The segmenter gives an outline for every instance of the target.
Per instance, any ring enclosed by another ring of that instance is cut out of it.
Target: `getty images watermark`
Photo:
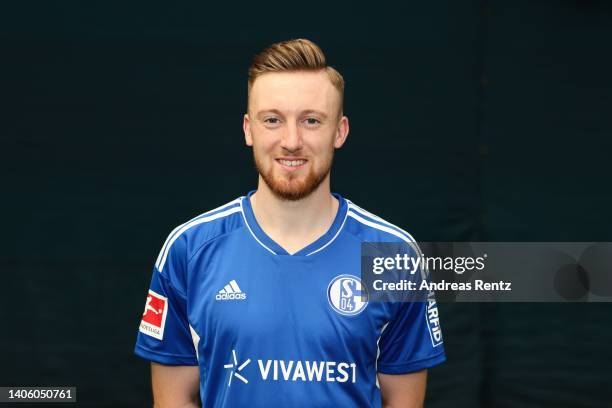
[[[558,243],[511,242],[427,243],[395,243],[372,242],[361,244],[361,279],[365,288],[362,296],[367,296],[369,301],[427,301],[435,291],[436,300],[443,302],[561,302],[571,301],[606,302],[612,301],[612,243]]]

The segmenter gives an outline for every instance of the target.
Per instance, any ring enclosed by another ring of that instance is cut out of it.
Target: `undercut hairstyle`
[[[344,80],[341,74],[332,67],[327,65],[326,58],[320,47],[311,41],[306,39],[294,39],[273,44],[265,49],[255,56],[249,69],[248,74],[248,93],[250,94],[251,89],[256,79],[260,76],[266,73],[279,72],[289,72],[308,71],[313,72],[325,70],[333,86],[339,91],[340,97],[340,116],[342,114],[344,91]]]

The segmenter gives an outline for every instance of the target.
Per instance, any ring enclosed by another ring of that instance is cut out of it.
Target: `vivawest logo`
[[[328,286],[327,294],[329,303],[333,310],[340,314],[348,316],[353,316],[362,312],[368,304],[367,298],[367,293],[365,287],[359,278],[352,275],[345,274],[337,276],[333,279]]]
[[[215,299],[223,301],[226,300],[245,300],[247,296],[240,288],[235,280],[231,280],[227,285],[216,294]]]
[[[257,359],[258,378],[262,381],[321,382],[355,383],[357,379],[357,367],[356,363],[328,361],[307,361],[297,360]],[[232,350],[232,354],[231,361],[223,366],[229,372],[227,386],[231,387],[233,378],[236,378],[246,385],[250,382],[247,376],[247,371],[252,360],[241,358],[239,361],[236,350]],[[251,376],[253,375],[251,368]]]

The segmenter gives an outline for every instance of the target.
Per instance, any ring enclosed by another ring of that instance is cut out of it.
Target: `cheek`
[[[264,132],[257,132],[257,136],[253,135],[253,149],[258,153],[262,154],[271,151],[274,147],[274,139],[272,138]]]
[[[314,145],[312,150],[316,151],[317,156],[322,157],[327,157],[333,155],[334,145],[334,139],[329,137],[329,135],[319,135],[318,142],[315,147]]]

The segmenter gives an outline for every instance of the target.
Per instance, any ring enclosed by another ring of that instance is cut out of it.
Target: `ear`
[[[336,149],[341,147],[345,142],[349,132],[349,122],[347,116],[342,116],[338,124],[334,141],[334,146]]]
[[[247,146],[252,146],[253,144],[253,140],[250,127],[250,120],[248,114],[249,113],[245,113],[243,119],[243,130],[245,138],[245,142]]]

